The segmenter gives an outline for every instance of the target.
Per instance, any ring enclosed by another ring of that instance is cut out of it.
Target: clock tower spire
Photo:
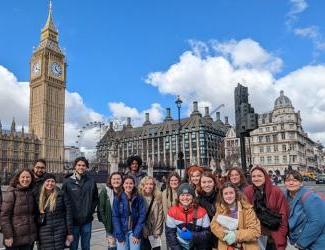
[[[64,151],[64,123],[65,101],[66,75],[66,63],[65,56],[59,46],[58,31],[54,23],[53,14],[52,3],[50,0],[49,4],[48,17],[44,26],[41,31],[40,43],[33,53],[31,58],[30,67],[30,97],[29,120],[29,130],[34,132],[37,137],[41,140],[41,157],[46,159],[48,171],[57,173],[63,171]]]

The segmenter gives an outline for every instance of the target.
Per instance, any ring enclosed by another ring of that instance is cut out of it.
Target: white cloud
[[[294,33],[298,36],[299,36],[311,39],[312,42],[315,49],[319,51],[324,50],[325,50],[325,40],[321,33],[319,32],[319,28],[316,26],[309,26],[311,27],[302,28],[298,28],[294,29]]]
[[[12,72],[0,65],[0,104],[1,110],[0,119],[4,128],[9,128],[13,117],[15,117],[16,127],[19,131],[23,124],[28,132],[29,93],[29,82],[19,82]],[[80,129],[89,122],[94,121],[101,121],[104,119],[103,115],[97,113],[85,105],[82,98],[78,93],[74,92],[73,93],[66,91],[66,95],[65,102],[66,100],[65,125],[65,145],[74,145]],[[83,145],[93,147],[95,137],[90,132],[90,135],[85,134],[86,139],[83,143]]]
[[[191,104],[193,100],[204,102],[211,105],[212,109],[223,103],[226,107],[221,110],[225,115],[229,115],[231,120],[234,121],[234,88],[239,82],[249,87],[250,101],[256,110],[261,113],[262,112],[272,111],[275,98],[279,95],[279,91],[283,89],[286,95],[291,99],[294,106],[301,111],[303,122],[303,126],[305,130],[313,134],[322,135],[320,139],[325,138],[325,66],[321,65],[307,66],[290,73],[283,77],[278,79],[275,74],[280,70],[282,63],[281,59],[274,56],[263,48],[256,42],[250,39],[245,39],[241,41],[231,41],[222,43],[210,42],[210,46],[207,50],[201,41],[200,47],[203,47],[205,51],[210,51],[210,55],[203,56],[202,53],[198,53],[197,45],[194,50],[184,52],[180,57],[178,62],[172,65],[167,70],[149,73],[147,77],[146,82],[158,88],[161,93],[175,95],[180,94],[184,100],[186,106],[191,108]],[[214,49],[221,54],[216,54],[212,55]],[[272,65],[278,65],[273,68]]]
[[[306,9],[307,9],[308,5],[306,0],[290,0],[290,9],[287,15],[287,21],[286,23],[289,28],[291,28],[291,27],[298,19],[299,14],[303,13]]]
[[[121,102],[111,102],[109,103],[108,104],[109,110],[111,111],[113,119],[117,119],[122,120],[125,124],[127,116],[128,117],[130,117],[132,121],[132,125],[135,126],[140,126],[144,123],[145,117],[145,113],[149,113],[151,123],[157,123],[162,121],[164,116],[163,108],[157,103],[152,104],[150,108],[147,109],[142,111],[138,111],[136,108],[127,106],[125,103]]]

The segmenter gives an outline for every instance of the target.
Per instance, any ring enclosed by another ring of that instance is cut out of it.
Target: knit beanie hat
[[[49,179],[54,179],[55,183],[56,182],[56,178],[55,175],[54,175],[50,173],[46,173],[43,178],[43,180],[44,182]]]
[[[179,187],[177,191],[177,195],[180,196],[182,194],[191,194],[194,198],[195,196],[195,192],[192,186],[188,183],[182,183]]]

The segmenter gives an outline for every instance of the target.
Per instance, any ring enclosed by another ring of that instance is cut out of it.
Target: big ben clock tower
[[[52,12],[52,6],[50,1],[48,17],[46,23],[41,32],[40,44],[33,53],[30,63],[30,99],[29,122],[29,129],[34,132],[37,137],[41,140],[41,157],[47,161],[47,171],[58,173],[63,171],[64,151],[64,123],[65,101],[66,75],[66,64],[65,57],[58,44],[58,32],[53,21]]]

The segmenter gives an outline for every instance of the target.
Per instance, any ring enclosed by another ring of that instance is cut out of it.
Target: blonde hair
[[[152,194],[155,198],[156,197],[160,194],[160,192],[157,187],[155,179],[151,176],[146,176],[142,178],[139,185],[139,194],[142,194],[140,195],[145,196],[144,187],[147,181],[152,180],[154,185],[153,191]]]
[[[50,212],[52,212],[55,210],[56,206],[57,197],[58,193],[56,189],[56,188],[48,195],[45,190],[45,182],[42,186],[39,199],[39,209],[40,213],[44,213],[46,208],[48,207]]]

